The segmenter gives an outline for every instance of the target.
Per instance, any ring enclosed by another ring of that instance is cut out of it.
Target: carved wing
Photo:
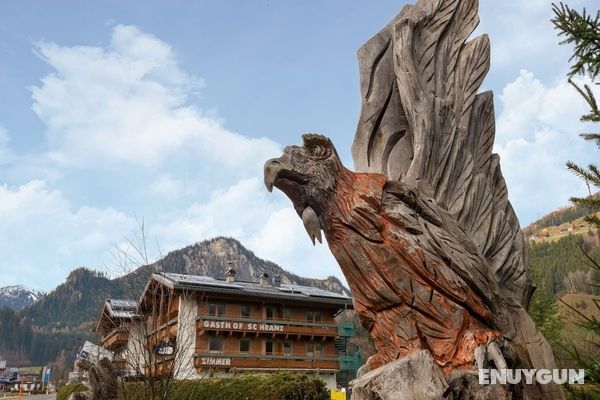
[[[507,195],[507,190],[499,165],[499,157],[492,153],[495,131],[493,99],[491,92],[476,94],[488,70],[490,54],[489,41],[486,35],[466,41],[479,22],[477,0],[419,0],[415,6],[405,6],[397,17],[384,29],[359,49],[362,110],[352,150],[356,170],[383,173],[391,180],[401,180],[431,197],[454,217],[459,225],[473,240],[489,263],[504,294],[527,307],[533,289],[527,267],[528,257],[525,239]]]

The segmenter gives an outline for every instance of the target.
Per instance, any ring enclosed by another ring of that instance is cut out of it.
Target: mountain
[[[220,237],[208,240],[171,252],[155,263],[143,266],[119,278],[109,279],[104,274],[84,268],[78,268],[70,273],[65,282],[49,293],[41,297],[38,302],[22,310],[22,314],[35,326],[43,331],[66,332],[87,332],[91,329],[105,298],[138,298],[152,272],[170,272],[197,275],[204,275],[222,279],[226,270],[231,267],[237,271],[237,279],[256,282],[262,273],[267,273],[270,277],[281,276],[282,282],[316,287],[348,295],[350,291],[335,277],[331,276],[325,279],[305,278],[287,271],[275,263],[258,258],[238,241],[231,238]],[[70,310],[65,316],[64,310]]]
[[[37,302],[23,309],[20,314],[26,318],[35,327],[44,332],[74,332],[89,333],[93,327],[94,320],[97,316],[100,308],[106,298],[123,297],[124,293],[119,280],[112,280],[105,277],[102,273],[81,267],[72,271],[63,283],[50,292],[40,297]]]
[[[171,252],[157,262],[140,267],[120,277],[111,279],[102,273],[81,267],[72,271],[63,283],[47,294],[41,295],[37,301],[16,312],[9,310],[0,314],[0,326],[12,328],[5,330],[0,328],[0,354],[9,354],[14,363],[45,363],[58,357],[63,350],[71,358],[85,339],[97,340],[92,331],[105,298],[138,298],[151,273],[156,272],[171,272],[211,276],[222,279],[227,268],[232,267],[237,271],[237,279],[250,281],[257,280],[261,274],[266,273],[272,277],[279,276],[284,283],[312,286],[350,295],[340,280],[332,276],[325,279],[305,278],[287,271],[275,263],[259,258],[235,239],[223,237],[208,240]]]
[[[554,240],[569,234],[583,234],[590,231],[589,225],[584,221],[584,217],[591,214],[590,210],[584,207],[572,206],[567,207],[563,207],[551,212],[539,219],[533,222],[523,229],[528,238],[536,242]],[[599,197],[600,193],[596,193],[593,197]]]
[[[41,297],[42,293],[33,289],[29,289],[21,285],[16,285],[12,286],[0,287],[0,308],[8,307],[13,310],[20,310],[36,302]]]
[[[590,210],[582,207],[572,206],[556,209],[522,229],[529,239],[530,271],[538,289],[537,293],[543,292],[552,297],[560,297],[568,293],[578,293],[592,295],[598,293],[599,288],[589,284],[598,277],[598,272],[592,270],[588,264],[583,259],[582,248],[594,259],[600,260],[600,249],[597,229],[590,229],[589,224],[584,221],[584,217],[590,214]]]
[[[305,278],[287,271],[275,263],[258,258],[254,253],[247,249],[237,240],[224,237],[217,237],[170,253],[165,257],[151,266],[152,270],[157,271],[209,276],[217,278],[223,278],[224,272],[230,267],[237,271],[236,279],[247,281],[258,281],[258,277],[265,272],[271,277],[280,276],[283,283],[287,283],[312,286],[351,296],[349,290],[343,285],[339,279],[333,276],[323,279]]]

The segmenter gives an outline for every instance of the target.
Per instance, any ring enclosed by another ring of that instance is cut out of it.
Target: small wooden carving
[[[110,360],[104,357],[95,364],[85,360],[78,361],[78,364],[81,369],[88,371],[89,381],[91,388],[91,392],[88,397],[92,400],[114,400],[118,399],[118,379],[116,370]]]
[[[495,130],[492,92],[476,93],[489,68],[489,39],[484,35],[465,42],[478,23],[477,0],[419,0],[415,6],[405,6],[398,16],[359,50],[362,99],[362,110],[352,150],[357,173],[344,168],[329,138],[311,133],[303,136],[303,146],[287,146],[282,157],[266,161],[265,182],[269,191],[275,186],[284,192],[292,201],[312,241],[320,240],[322,231],[351,288],[357,312],[374,339],[377,353],[367,361],[369,371],[421,350],[427,350],[450,383],[463,373],[473,373],[478,368],[554,368],[554,359],[550,348],[525,311],[533,290],[527,266],[527,245],[509,201],[497,154],[492,154]],[[553,385],[518,385],[509,390],[527,399],[563,399],[560,389]]]

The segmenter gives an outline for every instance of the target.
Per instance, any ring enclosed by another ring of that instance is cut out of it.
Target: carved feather
[[[487,261],[503,294],[527,306],[532,290],[531,280],[527,269],[527,247],[516,216],[508,200],[507,189],[500,169],[498,156],[492,153],[495,131],[493,100],[491,92],[476,94],[489,69],[490,45],[486,35],[466,41],[479,22],[476,0],[439,0],[435,1],[419,1],[415,6],[405,6],[397,17],[358,51],[361,77],[362,109],[352,150],[356,170],[383,173],[391,180],[400,180],[433,198],[438,206],[448,211],[473,241]]]

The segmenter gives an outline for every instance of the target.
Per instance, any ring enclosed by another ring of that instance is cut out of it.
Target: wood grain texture
[[[486,391],[464,376],[480,367],[503,368],[555,368],[552,351],[525,311],[534,288],[528,270],[527,246],[509,198],[497,155],[492,153],[495,131],[493,97],[491,92],[477,93],[490,67],[490,42],[485,35],[466,41],[478,23],[477,0],[421,0],[407,7],[359,50],[362,108],[352,152],[357,173],[344,168],[330,139],[313,133],[303,136],[303,146],[287,146],[282,157],[266,161],[265,182],[268,188],[277,187],[291,199],[299,216],[311,215],[310,224],[304,223],[312,240],[320,227],[351,288],[355,308],[374,341],[377,353],[368,360],[367,369],[372,371],[416,353],[427,351],[459,399],[463,390],[484,398]],[[508,389],[508,396],[526,399],[564,399],[561,390],[554,385],[516,385]]]
[[[476,94],[489,69],[489,38],[484,35],[465,41],[478,24],[477,0],[423,0],[412,6],[406,6],[395,19],[358,51],[361,79],[362,109],[352,150],[356,170],[381,173],[391,179],[407,182],[433,198],[438,205],[451,213],[461,228],[468,232],[489,262],[503,291],[526,307],[534,290],[527,268],[528,259],[525,240],[514,212],[508,200],[506,187],[499,166],[492,153],[495,130],[492,93]]]

